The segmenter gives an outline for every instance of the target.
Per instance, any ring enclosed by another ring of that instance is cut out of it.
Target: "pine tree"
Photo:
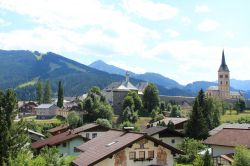
[[[42,82],[39,80],[37,84],[37,88],[36,92],[37,96],[37,100],[38,104],[42,104],[43,100],[43,91]]]
[[[63,82],[59,81],[58,88],[58,95],[57,106],[61,108],[63,107],[63,102],[64,98],[63,93],[63,88],[62,83]]]
[[[193,110],[189,121],[187,125],[187,135],[192,138],[199,139],[205,139],[208,135],[208,130],[205,119],[204,119],[201,108],[200,108],[198,99],[196,97],[195,102],[193,108]]]
[[[4,95],[4,93],[0,91],[0,165],[8,164],[8,159],[11,157],[16,157],[18,151],[20,151],[28,141],[28,137],[25,128],[27,128],[25,124],[22,120],[16,123],[14,123],[14,119],[16,114],[15,110],[17,106],[17,100],[14,91],[9,89],[9,91],[8,89]]]
[[[143,100],[144,108],[149,112],[147,113],[151,113],[153,109],[154,109],[159,106],[159,93],[158,88],[153,84],[151,83],[145,88],[143,96]]]
[[[50,90],[51,92],[50,85],[49,79],[46,83],[46,85],[44,91],[43,103],[47,103],[45,104],[51,103],[51,94]]]

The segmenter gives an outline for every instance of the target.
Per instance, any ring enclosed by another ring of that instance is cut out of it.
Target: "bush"
[[[108,119],[103,119],[99,118],[96,120],[96,123],[108,128],[112,128],[112,126],[110,122],[111,121],[106,120]]]

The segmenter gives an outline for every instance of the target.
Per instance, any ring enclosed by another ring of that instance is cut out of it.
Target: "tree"
[[[133,123],[136,123],[138,119],[138,113],[134,111],[134,110],[129,107],[126,107],[123,111],[121,115],[119,116],[118,123],[122,123],[126,121]]]
[[[69,125],[73,128],[77,127],[78,124],[80,120],[80,118],[78,114],[76,112],[72,111],[71,113],[70,111],[67,117],[67,121]]]
[[[124,98],[123,103],[123,110],[127,108],[128,106],[130,109],[134,109],[135,108],[135,104],[132,96],[128,96],[128,95]]]
[[[201,156],[200,155],[196,155],[195,160],[193,162],[193,166],[204,166],[204,162]]]
[[[51,92],[49,79],[46,83],[44,91],[43,103],[47,103],[45,104],[51,103]]]
[[[201,141],[189,138],[185,138],[181,144],[177,145],[179,149],[183,151],[185,154],[186,155],[182,155],[178,158],[177,159],[178,163],[183,163],[187,164],[192,163],[195,159],[197,154],[201,151],[205,149],[206,147]]]
[[[43,89],[42,82],[39,80],[37,84],[36,95],[37,93],[37,100],[38,104],[42,104],[43,102]]]
[[[236,146],[235,152],[233,166],[250,166],[250,149],[249,151],[246,147],[242,146],[238,146],[237,148]]]
[[[52,166],[52,165],[55,166],[65,166],[65,162],[63,156],[61,156],[61,155],[56,147],[48,148],[47,146],[45,147],[41,150],[39,157],[40,156],[45,159],[46,163],[45,165]]]
[[[103,119],[99,118],[96,120],[96,123],[101,125],[102,126],[109,128],[112,128],[112,126],[110,122],[111,121],[106,120],[108,119]]]
[[[167,112],[171,112],[172,110],[172,105],[173,104],[169,103],[167,105],[167,109],[166,107]]]
[[[189,137],[197,139],[203,139],[207,138],[208,134],[208,130],[205,119],[204,119],[201,108],[199,106],[199,102],[197,98],[196,97],[195,101],[191,115],[187,125],[187,129],[186,133]]]
[[[237,111],[237,113],[241,112],[245,112],[244,111],[246,107],[245,101],[242,99],[238,99],[236,103],[235,104],[235,108]]]
[[[144,108],[148,111],[146,112],[151,113],[153,109],[154,109],[159,106],[159,93],[158,89],[154,84],[150,83],[145,89],[143,96],[143,102]]]
[[[167,125],[167,128],[171,130],[175,130],[175,126],[173,122],[172,123],[171,119]]]
[[[207,150],[204,155],[203,157],[204,165],[205,166],[212,166],[213,164],[212,163],[212,159],[211,155],[210,155],[208,150]]]
[[[17,101],[16,96],[13,90],[8,89],[4,94],[1,90],[0,93],[0,139],[0,165],[3,165],[4,163],[9,165],[8,160],[9,158],[13,158],[17,157],[17,153],[29,142],[29,138],[27,132],[27,127],[26,123],[22,120],[16,123],[14,123],[14,121],[16,113],[15,111],[17,106]]]
[[[57,106],[60,108],[64,107],[63,106],[64,97],[63,94],[63,90],[62,81],[59,81],[58,88],[58,95]]]
[[[174,105],[172,108],[170,115],[170,117],[180,117],[181,115],[179,108],[177,105]]]

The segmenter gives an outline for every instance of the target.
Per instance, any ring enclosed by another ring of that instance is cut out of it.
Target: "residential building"
[[[186,126],[188,122],[188,119],[186,118],[181,118],[169,117],[165,117],[165,118],[159,121],[155,122],[151,124],[148,125],[151,126],[157,126],[160,122],[164,122],[167,125],[170,121],[174,124],[175,128],[176,131],[184,133],[185,131]]]
[[[150,136],[151,136],[163,142],[176,148],[177,148],[177,145],[181,144],[183,141],[185,136],[184,134],[174,130],[169,129],[166,127],[158,126],[154,126],[152,127],[146,128],[141,132],[144,132]]]
[[[32,143],[32,148],[38,151],[42,148],[46,146],[53,147],[51,146],[56,146],[60,153],[66,156],[67,155],[77,155],[80,153],[74,148],[88,141],[89,140],[99,136],[108,131],[110,129],[95,123],[91,123],[71,130],[70,129],[64,132],[60,133],[57,134],[46,139]],[[59,130],[58,130],[56,131],[61,131]]]
[[[35,106],[36,115],[37,119],[47,119],[52,118],[56,115],[56,111],[60,109],[54,104],[42,104],[40,105],[36,107]]]
[[[250,124],[244,123],[224,123],[222,124],[210,131],[209,130],[209,134],[210,136],[214,135],[220,131],[224,128],[228,128],[243,129],[250,129]]]
[[[47,130],[51,135],[56,135],[64,132],[68,130],[69,130],[69,125],[60,125],[60,126]]]
[[[214,162],[215,163],[219,165],[221,164],[230,163],[228,159],[235,153],[235,147],[240,145],[245,146],[248,148],[250,148],[250,140],[249,142],[250,136],[250,129],[248,128],[223,128],[223,129],[211,136],[204,141],[205,144],[209,145],[212,149],[212,155]],[[233,160],[232,157],[231,160]]]
[[[183,152],[173,147],[146,134],[126,131],[116,130],[110,130],[101,136],[91,140],[77,147],[77,150],[81,153],[72,163],[72,165],[79,166],[141,166],[158,165],[165,166],[172,166],[174,163],[174,155],[178,154],[182,154]]]
[[[45,137],[43,134],[36,132],[32,130],[29,129],[27,130],[30,137],[30,139],[32,143],[38,141],[43,140]]]
[[[243,98],[243,94],[239,91],[240,92],[234,91],[230,91],[230,72],[228,67],[226,63],[224,52],[224,50],[223,49],[222,55],[222,59],[221,64],[218,71],[218,86],[212,86],[207,89],[206,94],[208,96],[223,99],[236,99]]]
[[[23,104],[18,108],[20,113],[18,114],[23,117],[25,116],[36,115],[35,107],[36,107],[39,105],[35,102],[31,101],[27,102],[23,101]]]

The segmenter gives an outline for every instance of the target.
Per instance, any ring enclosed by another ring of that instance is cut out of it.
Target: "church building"
[[[228,67],[226,63],[224,52],[224,50],[223,49],[222,55],[222,59],[221,64],[218,71],[218,86],[211,86],[207,89],[206,94],[207,96],[214,97],[222,99],[236,99],[243,98],[243,94],[239,91],[230,91],[230,72]]]

